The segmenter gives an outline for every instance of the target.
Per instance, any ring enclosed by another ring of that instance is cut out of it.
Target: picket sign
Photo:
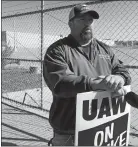
[[[76,110],[76,119],[75,140],[75,146],[127,146],[128,144],[129,139],[130,121],[130,105],[125,101],[124,96],[120,97],[111,98],[111,93],[107,92],[108,91],[99,92],[95,92],[91,91],[93,92],[80,93],[77,95]],[[131,90],[131,86],[129,85],[124,87],[129,93]]]

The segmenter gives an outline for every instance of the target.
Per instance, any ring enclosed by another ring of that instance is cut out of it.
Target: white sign
[[[129,137],[130,121],[130,105],[125,101],[124,97],[119,97],[111,98],[111,94],[109,92],[103,91],[105,92],[93,92],[81,93],[77,95],[76,116],[76,120],[75,141],[75,145],[78,146],[127,146],[128,144]],[[128,88],[127,85],[126,88]]]

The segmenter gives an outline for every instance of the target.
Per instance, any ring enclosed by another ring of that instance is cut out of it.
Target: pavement
[[[1,145],[4,146],[46,146],[48,145],[48,141],[52,138],[53,132],[52,134],[52,129],[48,121],[48,119],[26,111],[18,109],[10,105],[2,103],[2,119],[1,126],[2,124]],[[138,145],[138,130],[135,128],[133,128],[131,127],[129,143],[129,145]],[[138,120],[136,123],[138,124]]]
[[[47,119],[28,112],[23,111],[10,106],[2,103],[2,121],[1,125],[2,125],[1,144],[3,146],[20,146],[24,145],[35,146],[47,146],[48,141],[52,136],[52,130],[49,124]]]

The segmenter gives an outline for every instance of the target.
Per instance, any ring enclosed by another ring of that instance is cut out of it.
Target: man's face
[[[81,16],[73,19],[72,26],[71,28],[73,32],[74,32],[76,36],[80,37],[80,39],[82,39],[84,41],[90,40],[93,36],[91,25],[93,21],[93,20],[92,16],[88,13],[84,14]]]

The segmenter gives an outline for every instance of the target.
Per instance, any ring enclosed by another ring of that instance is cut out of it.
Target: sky
[[[114,40],[112,41],[121,40],[125,41],[130,40],[138,40],[138,1],[112,1],[114,2],[98,3],[88,6],[92,9],[98,12],[100,16],[100,18],[94,21],[93,29],[95,37],[101,40]],[[40,44],[41,22],[40,14],[29,15],[5,19],[2,19],[2,30],[10,32],[9,35],[11,42],[16,38],[18,46],[22,45],[30,47],[29,45],[33,46],[34,48],[41,45]],[[68,25],[68,16],[71,8],[67,8],[65,9],[49,11],[44,13],[44,24],[43,28],[45,47],[47,46],[61,35],[66,37],[70,32]],[[35,11],[40,9],[40,1],[3,1],[2,4],[2,16],[4,16],[21,13],[26,12]],[[60,6],[65,6],[77,3],[82,3],[85,1],[44,1],[44,9],[54,8]],[[32,34],[36,34],[33,36],[32,38]]]
[[[30,0],[21,1],[17,0],[15,1],[9,0],[9,1],[4,0],[3,2],[2,0],[2,16],[5,16],[18,13],[28,12],[32,11],[39,10],[41,5],[41,1],[39,0],[34,0],[36,1]],[[44,3],[44,9],[47,9],[61,6],[65,6],[73,4],[88,2],[90,1],[70,1],[72,0],[68,1],[52,1],[54,0],[50,1],[44,0],[43,5]]]

